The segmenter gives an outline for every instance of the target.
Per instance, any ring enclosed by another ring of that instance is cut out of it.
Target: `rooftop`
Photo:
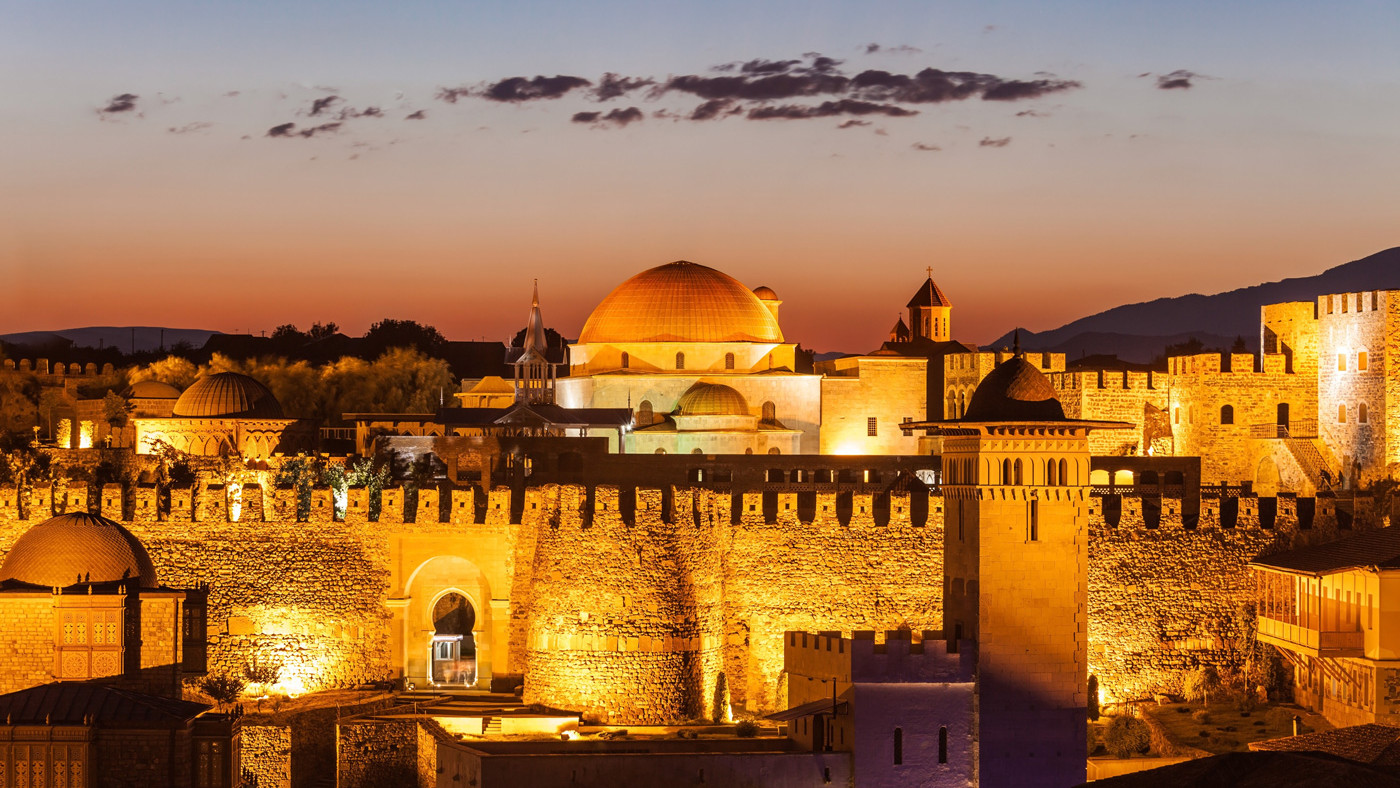
[[[1400,527],[1393,527],[1361,532],[1341,540],[1260,557],[1251,562],[1253,567],[1317,576],[1365,567],[1400,568]]]

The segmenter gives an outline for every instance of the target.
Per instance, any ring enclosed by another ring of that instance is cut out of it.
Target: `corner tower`
[[[951,337],[951,303],[930,277],[932,272],[930,267],[929,276],[908,303],[909,315],[909,326],[914,339],[921,338],[938,342],[949,341]]]
[[[968,648],[975,651],[978,701],[974,730],[978,785],[1063,786],[1084,782],[1087,690],[1087,537],[1090,459],[1088,434],[1094,428],[1119,428],[1128,424],[1067,420],[1046,376],[1018,354],[995,368],[975,391],[964,419],[902,425],[910,429],[931,428],[943,435],[943,480],[946,505],[944,623],[949,649]]]

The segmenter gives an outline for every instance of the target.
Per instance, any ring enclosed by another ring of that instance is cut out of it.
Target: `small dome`
[[[783,343],[783,335],[771,311],[739,281],[712,268],[685,261],[679,261],[650,269],[630,278],[611,292],[589,316],[580,334],[579,343],[674,342],[750,342]]]
[[[125,393],[126,399],[179,399],[180,391],[171,385],[155,380],[144,380],[132,384]]]
[[[759,286],[752,291],[753,293],[758,299],[768,301],[779,300],[776,293],[770,288],[766,286]]]
[[[173,408],[173,416],[179,418],[284,418],[280,405],[269,390],[253,378],[238,373],[224,372],[202,377],[189,387],[178,399]]]
[[[998,365],[979,385],[968,405],[963,421],[976,422],[1023,421],[1065,421],[1063,409],[1048,378],[1038,369],[1019,354]]]
[[[158,586],[154,565],[139,540],[119,524],[106,518],[85,513],[70,513],[54,517],[30,528],[15,543],[0,566],[0,581],[11,580],[46,587],[65,587],[81,581],[97,583],[136,579],[144,589]]]
[[[701,382],[697,382],[686,391],[679,400],[678,409],[681,416],[750,416],[747,402],[741,393],[728,385]]]

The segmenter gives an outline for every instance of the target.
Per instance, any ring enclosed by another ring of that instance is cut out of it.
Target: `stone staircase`
[[[502,721],[500,717],[489,717],[483,727],[483,735],[488,736],[497,736],[501,735],[502,729]]]
[[[1331,485],[1324,485],[1322,473],[1325,469],[1334,484],[1337,478],[1336,468],[1325,453],[1325,447],[1321,445],[1319,438],[1290,438],[1284,439],[1284,443],[1295,460],[1316,490],[1322,491]]]

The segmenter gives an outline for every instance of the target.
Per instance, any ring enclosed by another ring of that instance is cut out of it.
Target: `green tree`
[[[430,355],[439,354],[445,349],[447,341],[436,328],[409,320],[384,319],[372,325],[364,336],[365,344],[369,353],[375,355],[381,354],[392,348],[411,348]]]

